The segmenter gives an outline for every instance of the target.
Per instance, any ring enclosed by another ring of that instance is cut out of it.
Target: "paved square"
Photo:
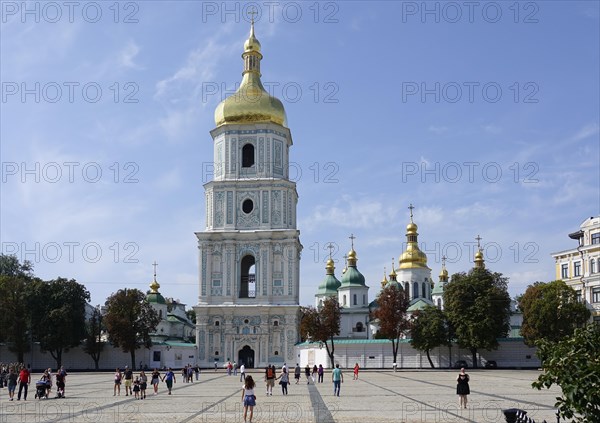
[[[458,409],[458,399],[455,393],[457,371],[446,370],[394,371],[361,371],[359,381],[352,381],[352,370],[345,370],[340,398],[334,396],[330,372],[325,373],[325,383],[308,386],[303,374],[300,384],[289,386],[289,396],[282,396],[280,387],[275,385],[273,396],[266,396],[262,372],[250,372],[258,383],[254,422],[324,422],[328,423],[367,422],[469,422],[476,423],[505,421],[501,409],[522,408],[539,423],[545,419],[549,422],[557,422],[553,405],[560,389],[538,391],[531,388],[531,383],[540,372],[531,370],[471,370],[471,392],[468,409]],[[241,385],[239,377],[228,376],[221,370],[217,372],[207,370],[202,373],[198,382],[184,383],[178,378],[171,396],[167,395],[165,384],[161,382],[158,395],[152,395],[152,388],[148,389],[146,399],[142,401],[125,395],[123,386],[121,396],[113,396],[112,373],[72,373],[68,375],[65,399],[46,399],[34,399],[35,389],[29,391],[28,400],[8,402],[7,388],[0,389],[0,422],[162,422],[242,422]],[[32,379],[36,380],[40,375],[34,374]]]

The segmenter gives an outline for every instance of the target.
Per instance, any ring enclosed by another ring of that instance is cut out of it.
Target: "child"
[[[142,400],[146,398],[147,378],[147,377],[144,371],[141,371],[140,376],[139,374],[140,388],[140,399],[142,399]]]
[[[244,419],[244,422],[247,422],[247,414],[248,408],[250,411],[250,418],[249,422],[252,423],[253,413],[253,409],[256,404],[256,397],[254,391],[255,383],[250,375],[245,378],[245,382],[242,388],[242,399],[244,407],[244,411],[243,415]]]
[[[140,399],[140,382],[138,377],[136,377],[134,381],[134,385],[133,390],[135,398],[136,399]]]

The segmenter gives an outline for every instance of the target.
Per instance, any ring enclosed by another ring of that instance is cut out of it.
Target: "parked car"
[[[467,362],[464,360],[459,360],[455,362],[454,367],[456,369],[464,368],[468,368]]]
[[[484,367],[490,369],[496,369],[497,367],[497,362],[493,360],[490,360],[486,362]]]

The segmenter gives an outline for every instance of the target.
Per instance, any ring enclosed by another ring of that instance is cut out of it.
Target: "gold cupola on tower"
[[[244,45],[244,52],[242,56],[244,63],[243,79],[236,92],[221,102],[215,110],[215,125],[220,126],[225,124],[262,123],[273,123],[287,127],[286,113],[282,102],[268,93],[261,83],[260,63],[263,57],[261,53],[261,45],[254,33],[254,20],[252,20],[250,34]]]
[[[475,239],[477,240],[477,252],[475,253],[474,262],[474,268],[479,269],[483,269],[485,268],[485,264],[484,257],[481,247],[480,242],[482,238],[478,235]]]
[[[418,237],[417,226],[413,221],[413,215],[412,211],[415,207],[411,205],[409,206],[410,212],[410,222],[407,226],[406,233],[407,243],[406,250],[401,255],[399,261],[400,269],[423,268],[427,268],[427,256],[418,248]]]

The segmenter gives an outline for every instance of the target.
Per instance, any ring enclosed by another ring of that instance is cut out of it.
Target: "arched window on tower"
[[[442,307],[441,300],[439,297],[437,300],[437,305],[438,309],[441,309]]]
[[[357,305],[357,295],[355,294],[353,294],[353,305]]]
[[[427,284],[428,283],[424,282],[422,284],[422,298],[427,298]]]
[[[362,322],[358,322],[356,323],[355,332],[362,332],[364,331],[364,327]]]
[[[410,286],[408,282],[404,282],[404,287],[405,293],[408,297],[409,294]]]
[[[415,299],[419,297],[419,287],[417,282],[414,282],[413,285],[413,299]]]
[[[242,258],[241,264],[239,298],[256,298],[256,287],[255,258],[251,255],[247,255]]]
[[[255,150],[253,145],[248,143],[243,146],[242,151],[242,167],[244,168],[248,168],[254,166],[255,162]]]

